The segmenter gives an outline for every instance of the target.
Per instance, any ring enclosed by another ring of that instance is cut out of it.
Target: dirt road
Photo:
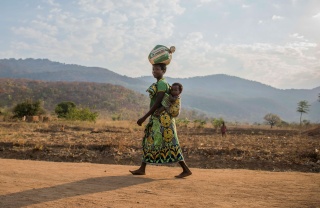
[[[219,169],[192,169],[193,175],[185,179],[175,179],[174,175],[180,174],[180,167],[147,166],[147,176],[131,176],[127,170],[137,168],[133,166],[111,165],[84,163],[62,163],[22,160],[0,159],[0,208],[34,207],[52,207],[56,208],[69,207],[180,207],[302,207],[314,208],[320,207],[320,174],[312,173],[288,172],[272,172],[245,170]]]

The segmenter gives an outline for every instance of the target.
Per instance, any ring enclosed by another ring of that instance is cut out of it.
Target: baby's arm
[[[179,97],[172,96],[170,93],[169,98],[169,102],[170,100],[171,104],[175,102],[178,98]]]

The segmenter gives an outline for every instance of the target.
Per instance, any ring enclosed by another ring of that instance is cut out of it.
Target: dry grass
[[[139,164],[141,160],[141,145],[143,133],[143,128],[136,125],[135,121],[117,121],[99,120],[95,123],[81,122],[53,121],[49,123],[0,122],[0,157],[5,158],[31,159],[40,160],[102,163],[117,164]],[[300,134],[298,130],[288,129],[271,129],[267,127],[238,126],[228,127],[228,134],[226,138],[222,138],[214,129],[208,125],[204,128],[184,127],[178,127],[179,139],[187,162],[191,167],[208,168],[235,168],[256,169],[276,171],[291,171],[320,172],[320,135]]]

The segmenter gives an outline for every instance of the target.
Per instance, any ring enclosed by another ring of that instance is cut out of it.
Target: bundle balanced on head
[[[136,170],[130,172],[134,175],[145,175],[147,163],[158,164],[162,164],[178,162],[182,168],[182,173],[176,176],[178,178],[183,178],[192,174],[185,162],[179,142],[175,122],[175,118],[179,115],[181,104],[180,97],[183,87],[180,83],[174,83],[171,87],[167,82],[164,77],[167,67],[170,63],[172,58],[172,54],[175,50],[174,46],[170,47],[170,49],[161,45],[156,45],[150,53],[148,58],[152,66],[152,74],[157,81],[150,86],[146,91],[149,92],[150,102],[150,110],[136,122],[140,127],[144,121],[150,116],[149,120],[145,128],[145,133],[142,144],[143,154],[141,166]]]

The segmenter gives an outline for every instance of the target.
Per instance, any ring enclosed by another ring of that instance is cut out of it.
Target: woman
[[[161,106],[161,102],[165,94],[165,93],[169,93],[170,88],[164,77],[163,77],[166,71],[166,64],[154,64],[152,71],[153,76],[157,79],[157,82],[153,84],[149,87],[147,91],[149,92],[151,101],[150,102],[150,110],[141,118],[136,122],[140,127],[144,121],[151,115],[149,122],[146,126],[142,145],[143,147],[143,158],[142,163],[139,169],[130,172],[134,175],[145,175],[145,171],[147,163],[165,164],[166,163],[178,162],[182,168],[182,173],[174,177],[183,178],[188,176],[192,174],[185,162],[183,157],[176,130],[175,119],[172,117],[178,115],[180,107],[180,102],[179,106],[175,106],[171,109],[176,109],[176,111],[170,111],[170,114],[164,110],[159,117],[153,115],[157,109]]]

